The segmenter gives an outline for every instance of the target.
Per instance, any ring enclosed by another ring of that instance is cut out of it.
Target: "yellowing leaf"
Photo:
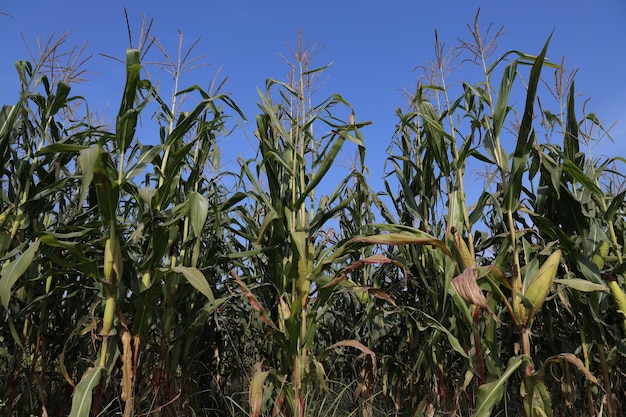
[[[260,364],[256,363],[255,367],[258,368],[254,374],[251,381],[249,391],[249,402],[251,409],[251,417],[258,417],[260,414],[263,401],[263,394],[264,384],[266,379],[269,374],[269,371],[260,371]]]
[[[424,234],[422,235],[411,234],[402,232],[393,232],[389,233],[366,236],[361,236],[353,238],[352,241],[373,244],[396,245],[414,244],[423,245],[431,245],[437,247],[446,253],[446,255],[451,256],[451,254],[444,243],[440,240],[432,236]]]
[[[554,282],[571,288],[583,292],[590,292],[599,291],[608,292],[610,287],[601,284],[597,284],[592,282],[585,279],[575,278],[569,278],[567,279],[555,279]]]

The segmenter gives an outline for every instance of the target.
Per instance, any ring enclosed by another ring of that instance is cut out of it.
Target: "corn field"
[[[48,44],[30,61],[17,61],[15,78],[20,86],[18,102],[3,104],[0,113],[1,198],[0,203],[0,415],[5,416],[476,416],[624,416],[626,407],[626,251],[624,158],[592,155],[596,142],[611,139],[609,130],[577,100],[573,72],[551,59],[550,38],[532,54],[513,51],[502,54],[494,47],[502,32],[482,32],[476,15],[465,40],[447,52],[435,33],[434,60],[423,66],[419,84],[406,91],[407,105],[397,109],[396,130],[389,133],[385,173],[370,174],[366,165],[367,124],[342,95],[319,99],[315,92],[328,67],[316,63],[316,48],[303,43],[301,33],[288,61],[290,74],[285,80],[269,79],[259,93],[257,114],[245,115],[217,77],[207,86],[178,87],[186,70],[202,71],[187,50],[171,56],[144,25],[138,43],[125,54],[126,83],[119,86],[120,104],[109,122],[71,89],[83,80],[89,62],[72,49],[70,66],[58,62],[68,54],[64,38]],[[239,159],[236,170],[226,171],[220,165],[221,143],[247,125],[252,126],[255,157]],[[160,53],[161,71],[173,80],[173,92],[160,91],[148,57]],[[454,60],[477,69],[478,78],[449,83]],[[346,153],[354,154],[353,166],[338,170]]]

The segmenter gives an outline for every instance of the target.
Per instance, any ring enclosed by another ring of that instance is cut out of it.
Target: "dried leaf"
[[[431,245],[437,247],[443,251],[446,255],[451,256],[451,254],[444,243],[440,240],[434,237],[425,235],[421,236],[399,232],[392,232],[383,234],[367,236],[359,236],[352,239],[352,241],[373,244],[396,245],[414,244],[423,245]]]
[[[488,309],[487,301],[482,291],[477,283],[478,272],[475,266],[472,266],[465,269],[462,274],[459,275],[452,280],[453,285],[461,297],[467,302],[471,304],[476,305],[486,310]]]
[[[238,275],[235,271],[231,271],[231,274],[246,296],[251,307],[258,312],[259,312],[261,320],[275,330],[280,331],[276,325],[272,322],[265,310],[259,301],[254,295],[244,282],[240,279]]]
[[[121,386],[122,390],[121,397],[122,401],[129,401],[132,397],[132,358],[131,337],[130,332],[124,329],[121,338],[123,347],[122,362],[122,377]]]
[[[255,366],[256,370],[253,376],[250,384],[249,393],[249,402],[251,409],[251,417],[257,417],[260,415],[263,398],[263,392],[264,384],[266,379],[269,374],[269,371],[261,371],[261,364],[257,363]]]
[[[370,294],[377,298],[382,299],[386,301],[395,307],[397,306],[395,302],[391,296],[381,289],[377,288],[368,288],[367,290],[369,294]]]

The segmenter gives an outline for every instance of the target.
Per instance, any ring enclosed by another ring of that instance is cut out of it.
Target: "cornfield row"
[[[512,51],[493,59],[497,35],[481,34],[477,16],[466,41],[448,56],[436,37],[434,62],[429,63],[406,108],[397,110],[397,127],[390,140],[381,191],[370,187],[365,160],[368,122],[357,120],[357,110],[338,94],[319,101],[314,93],[326,68],[314,66],[315,48],[306,48],[298,37],[287,81],[269,80],[259,96],[255,125],[256,157],[239,161],[239,172],[221,170],[219,140],[238,131],[233,120],[246,118],[231,97],[221,92],[221,86],[178,88],[181,75],[196,64],[184,50],[173,60],[147,31],[125,56],[126,80],[118,112],[110,124],[98,122],[84,100],[71,93],[84,71],[78,59],[69,67],[57,66],[64,39],[45,48],[38,60],[16,62],[21,92],[17,104],[3,106],[0,115],[1,198],[0,203],[0,342],[0,415],[143,416],[213,415],[252,416],[504,416],[623,416],[626,405],[626,284],[623,157],[595,158],[590,152],[596,142],[609,135],[595,115],[580,108],[571,74],[546,58],[549,40],[537,56]],[[164,54],[175,90],[168,101],[149,79],[142,64],[152,44]],[[483,78],[447,85],[452,58],[475,62]],[[354,152],[354,165],[339,179],[337,167],[341,152]],[[523,97],[523,107],[516,108],[511,97]],[[146,130],[158,132],[158,138],[145,138]]]

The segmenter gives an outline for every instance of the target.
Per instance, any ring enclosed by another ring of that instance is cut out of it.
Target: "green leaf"
[[[518,356],[510,359],[506,370],[502,376],[498,380],[484,384],[479,388],[477,396],[477,406],[472,415],[472,417],[490,417],[492,412],[493,408],[499,404],[502,398],[507,381],[524,360],[523,356]]]
[[[79,152],[83,150],[90,148],[88,145],[81,145],[69,143],[61,142],[57,142],[43,148],[36,153],[36,156],[40,156],[42,155],[59,153],[64,152]]]
[[[544,382],[534,375],[533,377],[527,378],[528,385],[530,388],[525,398],[524,405],[528,416],[533,416],[552,417],[552,408],[550,394]]]
[[[122,180],[123,183],[133,179],[136,176],[144,172],[146,166],[152,162],[153,160],[165,147],[161,144],[155,146],[144,146],[140,155],[134,165],[126,171]]]
[[[39,247],[40,241],[38,238],[29,247],[26,251],[15,260],[4,265],[0,274],[0,299],[4,307],[7,308],[11,295],[12,288],[15,283],[26,271],[30,265],[31,265]]]
[[[14,129],[14,125],[18,112],[18,107],[16,106],[3,105],[0,111],[0,144],[5,141],[5,139],[8,135],[10,130]]]
[[[513,156],[513,161],[511,169],[511,179],[507,189],[504,204],[505,211],[512,211],[516,206],[522,190],[522,180],[523,174],[529,154],[529,149],[533,142],[535,135],[532,126],[534,115],[534,110],[536,95],[541,73],[551,36],[550,35],[541,52],[533,64],[529,79],[524,113],[522,119],[520,126],[515,150]]]
[[[577,181],[598,198],[604,198],[604,194],[600,188],[594,183],[594,181],[585,174],[580,167],[579,167],[571,160],[565,159],[563,163],[563,170],[568,173]]]
[[[434,318],[422,311],[421,313],[423,317],[424,317],[428,327],[434,328],[444,333],[453,349],[458,353],[468,359],[469,357],[465,350],[456,336],[447,328]]]
[[[605,220],[609,222],[613,220],[614,216],[621,207],[624,201],[626,194],[626,190],[620,193],[613,198],[605,213]]]
[[[315,175],[308,184],[306,189],[300,196],[292,208],[295,210],[299,209],[305,200],[312,192],[321,181],[335,161],[335,159],[342,147],[345,140],[340,136],[335,142],[328,153],[323,154],[320,158],[322,160]]]
[[[89,368],[85,373],[76,387],[73,394],[71,411],[70,412],[69,417],[89,417],[91,409],[92,397],[92,391],[97,386],[100,381],[102,373],[106,369],[103,367],[97,367],[95,368]]]
[[[54,98],[49,108],[49,111],[47,115],[48,117],[57,113],[61,108],[65,107],[68,103],[67,98],[72,87],[68,84],[63,82],[58,82],[56,92]]]
[[[578,291],[584,292],[588,292],[601,291],[608,292],[609,288],[605,285],[594,283],[584,279],[576,278],[571,278],[567,279],[555,279],[554,282],[571,288]]]
[[[568,95],[567,109],[567,119],[566,130],[564,140],[563,151],[565,159],[568,159],[573,161],[582,162],[582,158],[579,157],[579,128],[575,112],[575,93],[574,82],[572,81]]]
[[[201,271],[194,267],[177,266],[172,268],[171,267],[171,271],[183,275],[191,285],[201,293],[207,297],[211,303],[215,303],[215,298],[211,288],[206,278]]]
[[[137,93],[140,83],[140,73],[141,69],[140,58],[140,51],[136,49],[128,49],[126,55],[126,83],[116,122],[116,138],[118,149],[123,156],[133,139],[141,106],[134,108]]]
[[[509,99],[511,91],[517,75],[517,69],[518,61],[516,60],[506,67],[504,70],[496,103],[493,116],[493,133],[494,139],[499,139],[506,118],[511,108],[509,104]],[[493,149],[494,156],[500,156],[502,159],[499,168],[505,172],[508,168],[508,164],[502,153],[498,154],[499,150],[497,149]]]

